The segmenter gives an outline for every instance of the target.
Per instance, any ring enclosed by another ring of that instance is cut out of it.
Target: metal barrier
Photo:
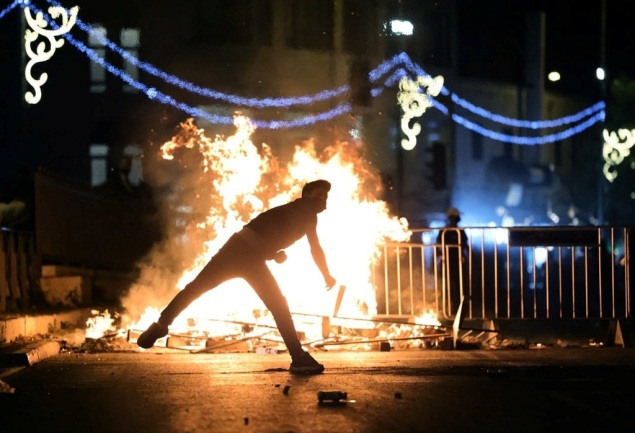
[[[428,311],[434,312],[441,318],[453,320],[462,297],[464,301],[462,313],[469,319],[590,318],[623,319],[631,317],[634,300],[630,280],[635,264],[631,258],[633,246],[632,227],[546,227],[488,228],[465,228],[468,240],[467,248],[455,243],[447,243],[442,233],[441,243],[437,243],[437,229],[414,230],[413,238],[419,238],[420,242],[390,243],[383,246],[381,261],[374,266],[373,276],[377,295],[378,314],[419,316]]]
[[[0,312],[11,310],[28,308],[41,301],[40,279],[41,271],[39,256],[35,250],[34,236],[32,232],[0,229]]]
[[[617,319],[630,318],[635,305],[630,276],[635,274],[635,263],[632,259],[634,243],[632,227],[582,227],[570,228],[548,227],[525,228],[466,228],[468,247],[444,242],[436,243],[438,229],[415,230],[414,234],[421,242],[385,244],[382,248],[381,260],[374,266],[373,275],[379,315],[396,316],[420,316],[429,311],[444,319],[453,319],[464,296],[463,312],[468,319],[543,318],[594,318]],[[41,254],[36,249],[33,233],[0,229],[0,312],[28,306],[40,300]]]

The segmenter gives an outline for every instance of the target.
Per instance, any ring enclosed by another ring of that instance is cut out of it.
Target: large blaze
[[[165,239],[153,249],[141,265],[141,276],[121,303],[127,312],[128,328],[145,329],[178,291],[193,278],[230,236],[259,213],[298,198],[305,183],[317,179],[325,179],[332,183],[326,210],[318,215],[318,231],[332,274],[338,281],[336,287],[329,291],[311,257],[306,239],[301,239],[286,250],[288,258],[283,264],[268,262],[288,301],[299,331],[305,332],[308,339],[321,336],[320,317],[332,317],[338,294],[344,294],[337,315],[348,318],[369,318],[376,314],[376,299],[371,277],[372,263],[379,258],[379,246],[387,241],[402,241],[411,236],[406,221],[390,215],[386,203],[378,199],[381,185],[376,171],[361,155],[356,144],[342,141],[320,146],[312,140],[297,144],[290,162],[282,164],[267,144],[256,145],[250,140],[255,129],[248,117],[237,114],[234,119],[235,131],[234,135],[210,137],[191,120],[182,123],[176,136],[161,146],[160,153],[165,169],[165,212],[166,218]],[[189,306],[174,322],[170,332],[181,332],[229,335],[228,326],[244,323],[274,324],[260,299],[244,281],[237,279],[225,283],[208,292]]]

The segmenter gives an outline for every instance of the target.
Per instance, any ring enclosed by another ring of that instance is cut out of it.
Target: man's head
[[[323,180],[317,180],[305,184],[302,190],[302,198],[306,198],[309,199],[316,204],[316,212],[318,213],[323,211],[326,207],[326,203],[331,186],[330,182]]]
[[[446,212],[447,218],[450,226],[457,226],[459,221],[461,220],[460,215],[460,211],[454,207],[450,207]]]

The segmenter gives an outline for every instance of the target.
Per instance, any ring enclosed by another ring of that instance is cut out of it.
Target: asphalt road
[[[34,365],[17,370],[1,379],[16,391],[0,393],[0,431],[5,432],[326,432],[506,432],[635,432],[635,417],[631,414],[635,393],[635,348],[609,348],[563,348],[500,350],[454,350],[420,349],[384,352],[342,351],[313,353],[327,368],[324,374],[310,377],[291,376],[287,371],[289,361],[286,354],[194,354],[165,349],[111,353],[65,353],[48,358]],[[318,391],[339,391],[347,393],[347,400],[334,404],[317,401]]]

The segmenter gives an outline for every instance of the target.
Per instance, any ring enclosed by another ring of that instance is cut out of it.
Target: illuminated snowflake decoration
[[[434,77],[428,76],[418,76],[416,81],[411,80],[407,77],[403,77],[399,83],[398,101],[404,113],[401,119],[401,128],[403,132],[408,138],[401,141],[402,148],[406,150],[412,150],[416,144],[416,138],[421,131],[420,123],[414,122],[411,127],[410,123],[412,119],[423,115],[428,108],[432,107],[431,97],[437,96],[440,92],[443,86],[443,76]],[[426,88],[425,92],[420,91],[424,87]]]
[[[602,152],[604,160],[603,172],[606,179],[611,182],[617,177],[616,167],[624,161],[624,159],[630,155],[630,150],[635,144],[635,130],[619,129],[618,132],[609,132],[606,128],[603,132],[604,143]]]
[[[79,7],[76,6],[70,9],[70,17],[67,10],[61,7],[51,7],[47,10],[53,19],[61,18],[62,24],[55,29],[47,29],[48,22],[44,17],[42,12],[38,12],[34,19],[29,8],[25,6],[24,11],[26,21],[30,28],[25,31],[25,50],[27,55],[30,59],[25,68],[25,79],[33,88],[33,92],[29,91],[25,92],[25,100],[31,104],[36,104],[40,101],[42,94],[41,88],[46,82],[48,78],[48,74],[44,71],[37,79],[32,76],[32,69],[35,64],[47,61],[52,57],[56,50],[64,45],[64,40],[56,38],[70,31],[75,22]],[[48,43],[42,41],[38,43],[34,51],[32,45],[40,35],[47,39]]]

